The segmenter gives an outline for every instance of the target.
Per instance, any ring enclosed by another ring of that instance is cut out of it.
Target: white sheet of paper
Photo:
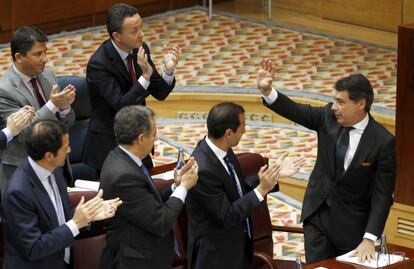
[[[99,191],[99,186],[100,182],[98,181],[92,181],[77,179],[74,184],[75,187],[81,188],[94,191]]]
[[[152,175],[152,178],[156,179],[169,180],[173,179],[174,177],[174,170],[169,170],[171,171],[167,171],[167,172],[155,175]]]
[[[340,256],[336,257],[336,260],[344,262],[352,263],[356,264],[363,265],[370,268],[378,268],[377,265],[377,261],[375,260],[371,260],[371,262],[364,261],[366,262],[362,263],[358,262],[358,257],[351,257],[351,254],[355,251],[353,250],[349,252]],[[390,264],[393,264],[402,261],[402,257],[390,254]],[[387,260],[389,260],[382,256],[379,262],[379,267],[382,267],[387,265]]]

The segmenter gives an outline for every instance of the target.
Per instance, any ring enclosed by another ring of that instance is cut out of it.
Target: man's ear
[[[20,63],[23,56],[21,53],[17,52],[14,56],[15,56],[15,61],[19,63]]]
[[[113,39],[118,42],[120,41],[120,36],[122,35],[118,32],[113,32],[112,35],[112,39]]]
[[[46,152],[43,157],[44,160],[49,161],[54,157],[54,154],[51,152]]]
[[[144,134],[140,134],[140,136],[139,134],[135,140],[138,145],[142,145],[140,144],[144,143],[144,137],[145,135]]]
[[[228,128],[228,130],[227,128],[224,134],[225,137],[229,137],[230,136],[234,133],[232,129]]]

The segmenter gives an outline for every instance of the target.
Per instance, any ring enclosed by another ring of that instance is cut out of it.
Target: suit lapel
[[[110,39],[108,41],[107,39],[105,46],[108,52],[109,57],[110,57],[114,67],[123,75],[126,80],[130,81],[130,82],[132,86],[132,82],[130,77],[129,72],[126,67],[118,52],[117,52]]]
[[[340,135],[342,129],[341,125],[337,124],[335,119],[335,125],[331,127],[327,128],[330,133],[329,132],[329,137],[333,138],[332,139],[329,143],[329,141],[325,141],[327,144],[327,151],[326,153],[328,157],[327,160],[329,160],[329,166],[330,178],[335,178],[336,176],[336,145]]]
[[[371,152],[376,139],[376,134],[374,131],[374,120],[371,116],[369,118],[369,122],[362,135],[358,145],[357,149],[353,158],[348,168],[345,172],[344,175],[346,175],[348,171],[354,168],[357,168],[361,166],[361,163],[365,161],[369,153]]]
[[[221,162],[212,150],[208,145],[204,138],[200,143],[200,149],[209,157],[220,176],[223,180],[222,181],[226,188],[232,191],[231,194],[233,198],[239,198],[239,193],[238,193],[236,184]]]
[[[30,105],[36,108],[36,110],[40,108],[39,107],[37,102],[34,97],[21,78],[14,70],[13,66],[10,66],[7,73],[8,73],[10,80],[16,89],[17,93],[18,93],[24,97]]]
[[[160,195],[156,189],[154,183],[152,182],[152,178],[148,178],[135,161],[127,154],[121,149],[120,149],[118,145],[114,150],[116,153],[120,155],[122,159],[123,159],[127,162],[129,166],[133,167],[134,171],[136,169],[137,177],[145,179],[147,184],[149,188],[161,203],[163,203],[162,199],[161,199]]]
[[[46,190],[40,180],[37,176],[33,169],[30,165],[27,159],[26,159],[24,164],[26,173],[30,182],[33,184],[34,188],[34,195],[38,200],[40,205],[44,211],[50,222],[52,227],[58,227],[59,225],[57,216],[56,211],[50,198]]]
[[[43,92],[45,99],[46,103],[50,98],[50,95],[52,87],[52,86],[46,78],[41,74],[37,76],[37,79],[43,91]]]

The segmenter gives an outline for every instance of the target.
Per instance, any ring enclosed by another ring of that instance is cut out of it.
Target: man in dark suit
[[[278,191],[277,179],[282,175],[289,176],[298,171],[304,159],[298,159],[292,162],[287,159],[278,161],[279,165],[268,168],[264,166],[260,169],[258,176],[246,177],[242,174],[239,164],[232,148],[238,144],[245,130],[245,124],[244,109],[239,105],[232,103],[222,103],[213,107],[208,114],[207,122],[208,136],[199,142],[192,154],[199,166],[198,184],[190,191],[187,199],[188,227],[188,267],[197,269],[208,268],[239,269],[251,267],[253,251],[253,227],[249,217],[261,204],[268,192],[273,191]]]
[[[0,117],[6,119],[13,113],[26,106],[30,106],[34,108],[35,114],[32,121],[49,119],[63,122],[68,129],[72,125],[75,119],[75,115],[71,107],[76,95],[74,86],[70,85],[61,90],[58,87],[54,73],[45,66],[47,62],[47,44],[48,38],[43,32],[35,27],[29,26],[23,26],[15,31],[11,39],[10,46],[13,63],[0,79]],[[23,129],[21,133],[8,144],[7,148],[2,153],[0,159],[0,184],[1,192],[3,193],[13,173],[21,163],[27,156],[23,144],[24,137],[27,129]]]
[[[0,150],[7,148],[7,143],[11,141],[13,137],[17,135],[26,127],[30,124],[32,119],[34,115],[34,111],[33,107],[25,106],[16,112],[11,114],[7,119],[7,124],[0,116]]]
[[[143,106],[129,106],[120,110],[115,117],[114,126],[115,135],[118,146],[110,152],[105,161],[101,175],[101,187],[104,192],[104,197],[108,199],[119,197],[125,202],[119,209],[114,218],[107,222],[107,231],[106,244],[101,256],[101,265],[103,269],[129,268],[171,269],[175,243],[172,227],[182,209],[188,190],[197,183],[197,165],[193,158],[177,173],[174,184],[161,192],[156,191],[147,169],[142,161],[150,153],[156,138],[156,127],[153,111]]]
[[[178,62],[179,50],[177,46],[165,51],[162,70],[162,75],[160,75],[151,59],[149,47],[143,40],[142,20],[136,8],[125,4],[116,4],[108,11],[107,24],[109,39],[103,42],[90,59],[87,66],[86,75],[89,90],[91,105],[91,117],[85,144],[83,160],[88,165],[100,170],[107,155],[116,145],[113,127],[115,114],[122,108],[129,105],[145,105],[145,98],[150,95],[159,100],[164,100],[175,86],[174,69]],[[143,160],[147,167],[153,167],[149,156]]]
[[[373,98],[373,89],[367,78],[360,74],[351,75],[337,81],[335,85],[335,94],[334,101],[323,107],[314,107],[294,102],[286,96],[272,88],[272,82],[275,72],[275,66],[271,60],[263,60],[258,72],[258,87],[264,97],[264,105],[282,116],[317,132],[318,136],[318,155],[314,169],[311,174],[304,198],[301,218],[304,224],[306,261],[310,263],[340,255],[355,249],[352,255],[357,255],[360,261],[370,260],[375,257],[374,243],[383,231],[388,214],[393,201],[393,195],[396,173],[395,138],[369,114]]]
[[[4,269],[33,269],[54,268],[61,269],[68,268],[71,254],[70,247],[74,241],[74,237],[79,233],[79,229],[86,226],[91,221],[104,219],[113,216],[120,203],[119,199],[108,201],[101,201],[102,191],[94,198],[85,203],[83,196],[75,210],[71,209],[62,167],[65,163],[66,157],[70,151],[68,134],[62,123],[50,120],[45,120],[32,125],[28,131],[25,145],[28,156],[15,172],[7,188],[3,202],[3,217],[5,249]]]

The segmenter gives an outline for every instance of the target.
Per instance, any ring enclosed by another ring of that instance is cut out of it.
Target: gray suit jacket
[[[52,120],[59,120],[57,116],[53,113],[45,106],[39,108],[37,101],[20,77],[14,70],[13,66],[10,66],[0,80],[0,117],[6,120],[8,116],[26,105],[29,105],[34,107],[36,111],[33,121],[49,119]],[[22,161],[27,155],[23,143],[25,135],[28,129],[26,128],[8,144],[6,149],[2,153],[0,159],[2,166],[7,165],[16,167],[20,165]],[[44,72],[37,76],[37,79],[41,86],[44,92],[44,95],[48,101],[49,99],[52,87],[56,82],[55,76],[51,70],[45,68]],[[74,124],[75,116],[73,109],[71,112],[62,120],[68,129]],[[3,184],[4,182],[5,173],[1,172],[0,177],[1,186],[3,192]]]

